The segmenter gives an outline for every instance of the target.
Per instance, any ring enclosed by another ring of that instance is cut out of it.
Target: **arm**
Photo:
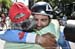
[[[49,49],[53,47],[56,47],[56,43],[55,36],[49,33],[45,34],[41,36],[37,34],[25,32],[23,32],[19,30],[8,30],[4,33],[6,34],[0,35],[0,38],[8,42],[17,42],[30,43],[34,43],[38,44],[47,49],[49,48]]]
[[[24,42],[29,43],[35,43],[35,39],[37,34],[30,33],[21,31],[22,30],[8,30],[4,33],[6,34],[0,34],[0,38],[3,40],[7,41],[8,42],[23,42],[26,43]]]

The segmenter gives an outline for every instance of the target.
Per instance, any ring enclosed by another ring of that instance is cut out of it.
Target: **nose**
[[[41,21],[37,21],[37,26],[41,26]]]

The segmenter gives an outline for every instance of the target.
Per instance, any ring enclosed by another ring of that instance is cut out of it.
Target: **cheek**
[[[42,22],[43,27],[44,26],[46,26],[50,23],[48,22]]]

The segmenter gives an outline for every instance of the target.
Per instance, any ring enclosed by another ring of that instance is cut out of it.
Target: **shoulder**
[[[59,23],[57,19],[52,19],[49,25],[50,26],[57,28],[59,28],[60,24],[59,26]]]
[[[59,23],[57,19],[53,19],[52,18],[51,23],[57,26],[59,26]]]

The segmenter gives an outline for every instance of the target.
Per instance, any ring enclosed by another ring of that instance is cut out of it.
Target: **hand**
[[[38,45],[39,44],[46,49],[56,49],[57,45],[55,38],[56,37],[52,34],[49,33],[45,34],[41,36],[36,37],[39,38],[37,40]]]

